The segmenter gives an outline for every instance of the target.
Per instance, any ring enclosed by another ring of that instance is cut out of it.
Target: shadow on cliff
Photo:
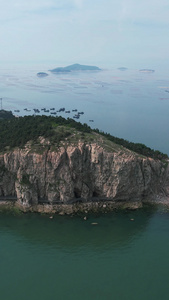
[[[114,212],[104,215],[89,215],[85,221],[84,219],[84,215],[79,217],[61,216],[55,216],[51,220],[48,215],[30,214],[23,214],[19,216],[15,216],[10,214],[1,214],[0,223],[0,234],[5,231],[15,236],[17,241],[25,240],[29,247],[37,246],[38,243],[43,247],[50,247],[54,249],[62,248],[62,251],[79,251],[87,247],[97,251],[114,250],[123,247],[123,248],[128,247],[132,244],[133,240],[138,239],[146,231],[151,219],[156,212],[155,208],[150,207],[137,210],[138,211],[120,211]]]

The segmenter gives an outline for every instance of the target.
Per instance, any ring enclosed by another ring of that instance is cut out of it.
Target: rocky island
[[[0,202],[16,206],[25,211],[50,212],[54,213],[67,214],[75,213],[81,211],[85,212],[102,210],[107,211],[122,206],[126,208],[136,208],[141,207],[144,202],[169,201],[169,174],[168,157],[160,152],[152,150],[144,145],[131,143],[96,130],[92,130],[87,124],[82,124],[71,119],[65,119],[61,117],[31,116],[0,121]]]
[[[95,66],[82,65],[78,64],[74,64],[69,66],[63,67],[59,67],[48,71],[50,71],[54,73],[61,73],[77,71],[97,71],[101,70],[101,69]]]

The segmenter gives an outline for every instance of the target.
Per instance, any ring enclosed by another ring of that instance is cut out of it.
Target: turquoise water
[[[169,211],[162,208],[149,208],[136,211],[115,212],[104,215],[89,215],[86,221],[80,216],[72,217],[56,216],[52,219],[45,215],[31,214],[14,215],[10,214],[0,214],[0,283],[1,299],[13,300],[28,299],[39,299],[43,300],[52,299],[72,299],[90,300],[94,299],[145,300],[168,299],[169,289]]]

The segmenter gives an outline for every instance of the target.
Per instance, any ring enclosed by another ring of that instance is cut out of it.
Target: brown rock
[[[164,198],[168,201],[169,191],[169,167],[164,165],[161,161],[156,161],[149,158],[144,158],[128,150],[125,151],[107,152],[100,146],[93,144],[88,145],[80,142],[77,146],[60,147],[57,152],[47,151],[42,154],[34,153],[19,149],[9,153],[0,156],[0,197],[16,197],[19,205],[23,207],[37,207],[37,211],[42,210],[38,205],[45,205],[42,211],[47,212],[53,210],[59,212],[58,205],[68,204],[67,213],[72,213],[80,208],[76,204],[72,207],[71,203],[76,200],[93,202],[93,209],[98,209],[98,204],[100,200],[118,203],[125,202],[133,203],[133,207],[138,207],[138,203],[142,203],[142,201],[159,199]],[[86,211],[90,210],[91,206],[84,205]],[[103,208],[108,207],[104,203]]]

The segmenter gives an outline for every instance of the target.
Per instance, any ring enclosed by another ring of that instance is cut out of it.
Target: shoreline
[[[12,200],[6,200],[0,201],[0,212],[4,210],[10,211],[15,210],[25,213],[31,212],[34,213],[55,214],[60,215],[76,215],[82,213],[86,214],[91,213],[108,213],[114,210],[136,210],[142,208],[146,205],[152,205],[150,206],[158,205],[162,205],[169,208],[169,198],[156,198],[155,200],[149,199],[142,201],[103,201],[79,203],[67,204],[57,204],[53,205],[49,204],[25,205],[22,205]]]

